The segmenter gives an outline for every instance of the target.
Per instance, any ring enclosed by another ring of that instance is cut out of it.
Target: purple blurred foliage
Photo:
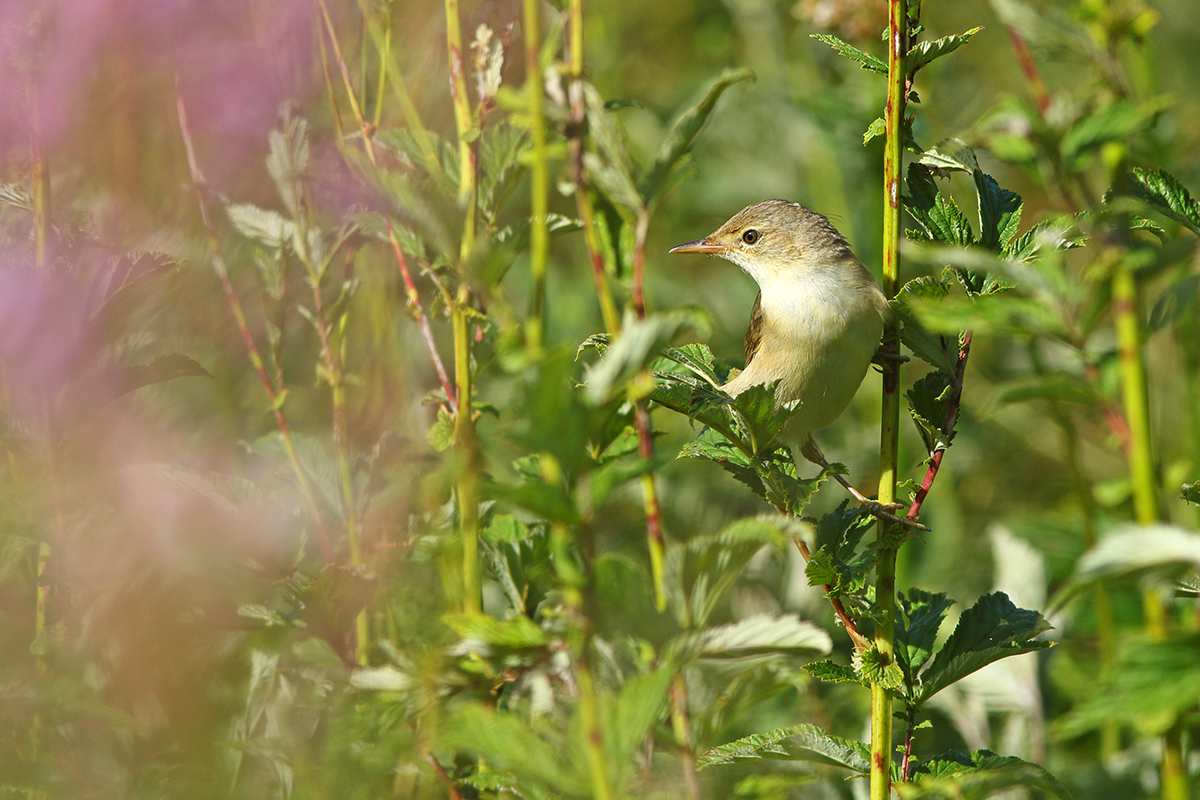
[[[113,114],[128,109],[128,95],[149,86],[170,87],[170,77],[177,70],[193,116],[197,140],[216,142],[223,155],[235,154],[251,141],[260,142],[274,122],[278,103],[301,92],[312,77],[312,5],[294,0],[4,0],[0,5],[0,153],[24,152],[28,148],[29,84],[35,80],[43,138],[49,151],[85,141],[93,134],[85,114],[89,107]],[[160,91],[142,101],[166,114],[173,113],[173,99]],[[233,170],[238,159],[224,158]]]

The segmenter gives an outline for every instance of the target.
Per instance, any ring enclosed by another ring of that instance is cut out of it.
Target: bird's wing
[[[744,344],[745,360],[745,368],[749,366],[759,348],[762,339],[764,318],[760,292],[757,296],[752,311],[749,325],[746,335]]]

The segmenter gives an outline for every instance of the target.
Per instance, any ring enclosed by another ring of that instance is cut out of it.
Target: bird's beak
[[[712,243],[708,237],[699,240],[678,245],[670,249],[669,253],[692,253],[719,254],[725,252],[728,248],[724,246]]]

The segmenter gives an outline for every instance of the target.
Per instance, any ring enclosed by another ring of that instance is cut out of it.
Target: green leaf
[[[720,599],[753,556],[765,546],[779,547],[785,540],[784,521],[777,517],[754,517],[733,523],[718,534],[695,537],[687,542],[672,544],[666,554],[664,583],[672,609],[681,628],[696,629],[704,627]]]
[[[924,298],[931,302],[939,301],[948,296],[947,282],[931,276],[923,276],[910,281],[901,288],[893,302],[894,311],[902,323],[901,341],[915,355],[940,370],[950,373],[956,369],[958,353],[958,335],[949,336],[939,333],[932,333],[923,326],[910,307],[913,298]]]
[[[995,179],[977,169],[973,174],[978,198],[980,245],[994,252],[1002,252],[1015,236],[1019,228],[1023,203],[1020,195],[1009,190],[1000,188]]]
[[[793,614],[780,615],[758,614],[733,623],[684,634],[674,640],[670,647],[681,656],[698,658],[721,659],[769,655],[788,655],[794,657],[810,657],[828,654],[832,648],[832,640],[827,632],[810,622],[803,621]]]
[[[952,442],[955,434],[954,423],[957,419],[957,414],[947,427],[947,418],[953,393],[950,374],[943,371],[935,371],[928,374],[913,384],[906,394],[912,418],[930,455],[938,451],[947,449]]]
[[[852,666],[840,664],[827,660],[823,660],[803,665],[803,669],[815,678],[824,682],[839,683],[863,683],[861,679]]]
[[[913,162],[909,166],[906,184],[909,194],[904,199],[906,209],[921,227],[924,238],[929,241],[965,246],[973,244],[975,239],[968,220],[952,198],[947,198],[938,191],[930,167],[918,162]]]
[[[1188,313],[1200,299],[1200,275],[1187,275],[1171,284],[1158,298],[1151,310],[1147,324],[1147,330],[1152,333],[1168,326]]]
[[[886,121],[882,116],[873,120],[863,135],[863,142],[864,146],[872,139],[876,137],[885,135],[886,131]]]
[[[1159,642],[1142,639],[1129,643],[1116,660],[1109,683],[1055,725],[1055,732],[1062,737],[1072,737],[1103,727],[1111,722],[1135,725],[1142,734],[1157,736],[1165,732],[1200,701],[1200,638],[1193,635]]]
[[[1005,657],[1045,649],[1051,646],[1052,642],[1034,641],[1034,637],[1052,627],[1038,612],[1017,608],[1002,591],[983,596],[962,614],[954,631],[919,678],[920,686],[913,700],[914,705],[920,705],[942,689],[985,666]]]
[[[773,450],[776,438],[786,425],[787,421],[799,411],[800,403],[795,401],[781,405],[777,403],[776,392],[780,381],[776,381],[769,384],[759,384],[751,386],[734,398],[734,406],[738,412],[737,417],[741,429],[750,443],[753,452],[757,455],[764,455]]]
[[[946,36],[931,42],[921,42],[909,50],[907,64],[910,75],[914,75],[925,66],[936,59],[949,54],[969,41],[983,27],[976,27],[961,34]]]
[[[697,136],[708,119],[721,95],[731,86],[744,81],[754,81],[755,75],[751,69],[728,69],[708,87],[700,101],[680,114],[673,123],[663,142],[655,159],[640,182],[640,191],[646,205],[651,205],[661,191],[667,178],[683,157],[690,152]]]
[[[144,364],[125,366],[122,370],[122,389],[127,392],[150,385],[158,384],[184,377],[214,377],[193,359],[181,354],[168,354],[159,356]]]
[[[1132,193],[1169,217],[1184,225],[1200,237],[1200,204],[1176,178],[1164,169],[1147,170],[1135,167],[1131,175],[1134,186]]]
[[[1106,102],[1091,110],[1075,122],[1060,141],[1060,153],[1064,162],[1073,167],[1075,161],[1085,154],[1109,142],[1123,140],[1140,131],[1171,102],[1168,98],[1159,97],[1144,103],[1139,103],[1125,99],[1118,99]]]
[[[1110,580],[1125,580],[1150,576],[1161,581],[1175,581],[1188,570],[1200,568],[1200,535],[1177,526],[1164,524],[1145,526],[1125,526],[1114,529],[1095,546],[1080,557],[1073,575],[1054,604],[1058,605],[1081,588],[1097,581]]]
[[[250,204],[230,204],[225,208],[230,220],[239,233],[273,250],[277,250],[286,246],[294,248],[297,241],[297,229],[295,223],[274,211],[260,208]]]
[[[696,763],[701,769],[740,762],[762,760],[809,761],[843,767],[862,774],[870,773],[870,750],[867,745],[833,736],[813,725],[801,724],[760,734],[751,735],[712,749],[700,756]]]
[[[637,676],[627,681],[616,698],[602,706],[606,711],[605,753],[609,763],[626,770],[633,761],[634,752],[645,743],[646,737],[663,712],[669,687],[675,672],[671,665],[665,665],[648,674]]]
[[[859,63],[861,68],[872,72],[886,76],[888,71],[886,63],[877,58],[858,49],[835,36],[824,34],[810,34],[810,38],[820,41],[830,46],[841,55]]]
[[[1101,402],[1102,398],[1091,383],[1080,377],[1060,372],[1011,381],[1002,385],[995,397],[997,403],[1008,404],[1033,400],[1051,400],[1095,406]]]
[[[904,685],[905,675],[900,665],[882,654],[874,644],[865,650],[854,652],[854,659],[856,671],[864,682],[870,685],[876,685],[889,690],[898,690]]]
[[[587,762],[583,753],[566,745],[574,739],[560,734],[545,738],[515,715],[498,711],[478,705],[471,705],[458,709],[436,727],[440,745],[450,750],[482,756],[496,769],[511,772],[519,778],[570,796],[582,797],[590,795],[590,784],[584,766]]]
[[[960,171],[972,174],[980,169],[973,149],[960,139],[952,137],[944,140],[922,153],[918,163],[932,168],[951,171]]]
[[[633,176],[634,169],[626,147],[624,136],[613,115],[605,107],[603,100],[596,89],[589,84],[583,84],[588,111],[589,132],[596,146],[597,153],[585,153],[585,164],[592,180],[608,197],[612,203],[632,217],[645,205]]]
[[[662,346],[683,329],[706,331],[709,320],[693,309],[681,309],[654,314],[640,321],[627,314],[620,333],[609,345],[601,361],[587,370],[586,378],[586,396],[591,403],[599,405],[647,368]]]
[[[1042,767],[1015,757],[999,756],[987,750],[980,750],[968,755],[952,751],[916,764],[909,782],[895,784],[895,789],[903,800],[984,800],[995,796],[1005,789],[1037,789],[1061,800],[1071,800],[1071,794],[1063,785]]]
[[[267,169],[285,206],[294,219],[308,212],[304,207],[303,196],[310,154],[307,120],[290,114],[290,107],[285,107],[282,116],[282,130],[272,130],[268,137],[269,154],[266,160]]]
[[[698,437],[681,448],[678,458],[700,458],[713,461],[751,489],[760,498],[766,499],[767,491],[758,472],[752,464],[751,458],[741,449],[722,434],[711,428],[706,428]],[[661,403],[660,397],[656,394],[655,399]]]
[[[1188,503],[1200,504],[1200,482],[1184,483],[1181,488],[1180,497]]]
[[[444,452],[452,446],[454,441],[454,419],[444,406],[439,406],[435,422],[427,432],[427,439],[431,447],[437,452]]]
[[[1024,234],[1011,240],[1002,250],[1004,257],[1015,261],[1026,262],[1034,260],[1045,246],[1057,250],[1073,249],[1083,245],[1078,236],[1069,236],[1070,231],[1074,230],[1074,222],[1069,216],[1060,216],[1042,221],[1034,225]]]
[[[506,649],[526,649],[544,647],[549,641],[549,635],[528,617],[519,615],[507,620],[501,620],[486,614],[476,613],[447,614],[442,619],[459,637],[468,642],[484,644]]]
[[[917,675],[933,653],[936,637],[952,603],[944,593],[933,593],[915,588],[898,596],[897,616],[895,626],[895,651],[911,694]]]
[[[1000,294],[993,294],[969,298],[951,298],[938,302],[931,302],[922,298],[913,298],[906,306],[927,330],[939,333],[956,334],[962,330],[1064,339],[1066,333],[1059,310],[1039,300]]]

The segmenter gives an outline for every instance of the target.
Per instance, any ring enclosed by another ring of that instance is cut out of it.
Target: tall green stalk
[[[450,310],[454,337],[456,400],[454,439],[458,458],[456,490],[463,563],[462,567],[463,611],[477,614],[481,609],[481,588],[478,560],[479,521],[478,517],[477,446],[472,408],[470,363],[471,359],[471,342],[467,317],[471,296],[465,265],[474,249],[475,203],[475,158],[469,134],[474,122],[469,105],[462,52],[462,38],[458,0],[445,0],[449,66],[460,157],[460,205],[466,206],[460,249],[460,281],[455,301]]]
[[[1112,282],[1113,303],[1120,356],[1120,371],[1122,400],[1130,433],[1128,457],[1133,496],[1135,520],[1142,525],[1152,525],[1160,520],[1157,480],[1154,471],[1145,370],[1140,329],[1140,303],[1136,278],[1130,266],[1122,261],[1116,265]],[[1164,736],[1160,768],[1161,797],[1165,800],[1185,800],[1191,796],[1183,744],[1183,726],[1178,720]],[[1152,587],[1143,591],[1143,606],[1147,632],[1153,640],[1163,641],[1168,635],[1167,612],[1161,597]]]
[[[906,103],[907,0],[889,0],[888,92],[885,119],[886,139],[884,163],[883,288],[889,299],[896,294],[899,284],[900,181],[902,161],[902,127]],[[887,504],[895,501],[900,407],[899,360],[885,357],[881,417],[879,502]],[[889,665],[894,657],[895,582],[896,550],[888,544],[890,524],[881,518],[877,532],[878,549],[876,572],[876,624],[874,645],[882,662]],[[889,800],[892,751],[892,697],[889,690],[878,684],[871,686],[871,761],[870,800]],[[899,323],[893,318],[886,323],[883,342],[894,353],[898,351]]]
[[[543,80],[540,58],[540,0],[523,0],[526,67],[526,86],[533,146],[531,169],[531,204],[530,265],[532,282],[529,319],[527,325],[527,340],[530,351],[535,354],[541,351],[545,319],[545,290],[548,243],[547,213],[548,207],[548,178],[546,136],[543,114]]]

